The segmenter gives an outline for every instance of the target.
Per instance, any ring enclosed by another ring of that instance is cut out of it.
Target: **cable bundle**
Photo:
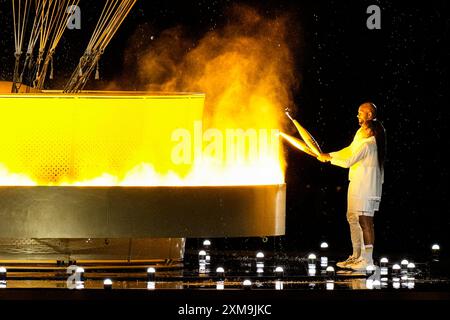
[[[98,62],[105,49],[130,11],[136,2],[136,0],[107,0],[95,29],[86,49],[71,77],[64,89],[64,92],[69,93],[79,92],[83,89],[93,70],[97,67],[96,78],[98,75]]]
[[[68,18],[71,13],[67,8],[78,4],[80,0],[12,0],[14,30],[15,48],[15,67],[14,71],[12,92],[18,92],[24,79],[25,72],[27,72],[27,77],[30,81],[35,89],[42,89],[45,81],[49,64],[53,65],[53,57],[57,46],[66,28]],[[26,28],[32,6],[32,1],[34,4],[34,18],[32,27],[29,36],[27,49],[21,73],[19,71],[21,63],[23,43],[27,32]],[[39,50],[35,60],[33,56],[35,48],[39,41]]]

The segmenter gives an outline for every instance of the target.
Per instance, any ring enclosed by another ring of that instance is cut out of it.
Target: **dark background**
[[[358,126],[356,116],[358,104],[368,100],[372,101],[379,107],[379,119],[383,121],[387,131],[388,149],[382,205],[375,218],[376,234],[375,254],[394,252],[416,255],[428,252],[432,243],[438,242],[444,251],[449,247],[450,212],[449,208],[448,165],[443,156],[449,147],[448,138],[449,105],[447,94],[449,86],[448,75],[450,19],[448,1],[429,1],[417,3],[394,1],[210,1],[139,0],[107,49],[101,61],[101,81],[88,83],[90,88],[99,87],[126,72],[123,53],[131,36],[142,30],[142,47],[166,28],[183,25],[194,39],[200,39],[204,33],[227,23],[227,8],[237,2],[252,5],[263,15],[270,17],[287,12],[292,14],[292,41],[300,43],[295,52],[296,66],[301,86],[295,92],[296,115],[318,140],[324,151],[333,151],[349,144]],[[321,240],[327,240],[333,249],[350,251],[348,227],[345,217],[346,205],[347,171],[321,163],[290,148],[286,148],[288,167],[286,176],[287,188],[287,225],[286,236],[271,239],[266,243],[261,239],[221,239],[215,242],[225,248],[251,249],[273,245],[276,250],[293,251],[307,251],[318,246]],[[100,11],[104,1],[81,0],[82,30],[66,31],[55,58],[55,80],[47,82],[48,88],[60,88],[75,67],[88,41]],[[12,79],[13,45],[12,19],[10,11],[10,1],[0,0],[0,80]],[[381,7],[381,30],[367,30],[366,25],[366,7],[375,3]],[[138,84],[128,82],[123,84],[124,89],[141,90]],[[200,239],[189,239],[188,246],[193,248],[199,244]]]

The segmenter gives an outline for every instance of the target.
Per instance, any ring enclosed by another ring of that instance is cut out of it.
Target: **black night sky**
[[[356,116],[358,104],[368,100],[374,101],[380,110],[379,115],[387,131],[388,149],[382,205],[375,219],[376,240],[375,256],[387,252],[405,252],[409,254],[427,251],[435,241],[445,250],[449,245],[450,216],[449,171],[444,154],[449,145],[448,139],[449,105],[448,101],[449,75],[448,71],[450,22],[448,1],[424,1],[417,3],[393,1],[252,1],[198,0],[194,1],[156,0],[139,0],[107,49],[101,61],[101,81],[88,84],[93,88],[113,80],[117,81],[124,73],[129,78],[124,51],[133,35],[143,47],[164,30],[179,25],[185,27],[192,39],[200,39],[204,33],[227,24],[227,10],[233,4],[242,3],[255,7],[262,16],[272,17],[288,11],[292,16],[289,42],[296,44],[295,55],[299,86],[294,92],[297,109],[295,114],[317,139],[325,152],[334,151],[349,144],[358,126]],[[283,249],[307,251],[326,239],[335,250],[350,249],[348,226],[345,219],[346,201],[347,171],[318,161],[287,147],[288,168],[286,179],[288,191],[286,236],[281,239]],[[75,67],[90,37],[88,30],[92,29],[101,10],[103,1],[80,0],[83,28],[66,32],[60,45],[55,60],[55,80],[48,82],[48,88],[59,88]],[[9,1],[0,0],[0,80],[11,80],[14,45]],[[366,7],[375,3],[381,7],[381,30],[369,30],[366,26]],[[140,90],[139,84],[127,80],[122,89]],[[246,243],[259,245],[261,239],[250,239]]]

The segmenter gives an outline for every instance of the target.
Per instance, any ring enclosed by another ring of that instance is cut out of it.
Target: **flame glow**
[[[231,130],[232,135],[223,136],[220,130],[201,130],[204,96],[200,94],[150,95],[112,94],[74,95],[50,94],[18,95],[0,95],[0,185],[6,186],[178,186],[239,185],[273,184],[284,182],[280,163],[277,132]]]
[[[205,92],[206,102],[203,95],[159,95],[144,94],[132,97],[122,93],[117,95],[105,93],[98,96],[42,95],[16,96],[14,101],[11,95],[0,96],[0,165],[0,185],[93,186],[183,186],[283,184],[285,164],[278,133],[285,126],[284,109],[292,101],[291,90],[295,85],[294,64],[290,48],[286,42],[288,17],[265,18],[247,7],[235,7],[230,15],[230,23],[224,27],[208,33],[192,47],[180,28],[171,29],[161,33],[148,49],[139,55],[136,65],[125,67],[145,90],[163,92]],[[124,89],[125,76],[107,89]],[[239,129],[245,139],[229,135]],[[127,56],[136,51],[132,44]],[[199,132],[195,125],[200,122],[203,126]]]
[[[140,82],[144,84],[146,89],[152,91],[165,91],[174,92],[178,91],[201,92],[206,93],[205,118],[208,126],[221,129],[234,128],[248,129],[273,128],[281,129],[285,124],[286,119],[283,111],[292,101],[291,93],[296,84],[294,60],[291,48],[292,44],[287,44],[288,37],[294,37],[288,25],[290,16],[284,15],[268,18],[258,14],[256,10],[245,6],[234,6],[229,14],[229,22],[225,27],[209,32],[192,48],[193,41],[178,27],[164,31],[143,54],[139,55],[135,68],[128,66],[134,78],[137,73]],[[132,45],[127,56],[133,56],[137,50]],[[131,41],[139,42],[136,38]]]

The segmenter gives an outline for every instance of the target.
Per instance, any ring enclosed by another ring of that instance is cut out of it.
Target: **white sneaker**
[[[373,265],[374,267],[373,262],[370,262],[363,258],[358,258],[360,259],[357,259],[352,263],[346,266],[349,268],[353,270],[353,271],[364,272],[365,272],[367,267],[371,265],[372,267]]]
[[[345,261],[341,261],[336,263],[336,266],[340,268],[347,268],[348,266],[349,265],[355,262],[355,260],[357,260],[357,258],[356,258],[352,255],[348,257]]]

